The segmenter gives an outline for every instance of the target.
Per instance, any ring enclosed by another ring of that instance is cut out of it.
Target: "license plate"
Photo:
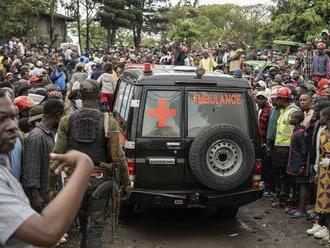
[[[149,164],[154,165],[175,165],[175,159],[173,158],[150,158],[149,160]]]

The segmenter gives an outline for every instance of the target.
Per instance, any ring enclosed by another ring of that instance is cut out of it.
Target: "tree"
[[[170,39],[175,42],[178,43],[182,42],[187,43],[188,47],[192,47],[198,40],[200,37],[200,33],[198,30],[198,26],[191,20],[178,19],[175,24],[169,32]]]
[[[65,0],[63,5],[71,14],[71,16],[75,18],[77,23],[77,31],[79,40],[79,44],[81,48],[82,46],[82,25],[81,23],[82,17],[83,15],[86,22],[84,23],[87,25],[84,25],[86,37],[85,44],[85,48],[88,49],[90,48],[90,46],[91,26],[97,16],[98,11],[100,6],[100,0]]]
[[[177,4],[178,7],[185,6],[190,6],[196,8],[199,4],[199,0],[179,0],[179,2]]]
[[[323,28],[329,28],[330,8],[330,2],[327,0],[319,0],[315,1],[307,0],[274,0],[275,6],[271,8],[271,22],[267,25],[267,29],[273,34],[274,39],[289,39],[302,42],[315,39]]]
[[[180,31],[176,26],[177,24],[177,20],[182,20],[184,16],[190,22],[194,23],[194,31],[199,34],[198,42],[192,42],[190,45],[202,47],[203,45],[216,46],[219,42],[223,43],[234,42],[238,43],[244,47],[244,44],[253,45],[257,45],[261,43],[259,38],[262,27],[266,24],[268,20],[267,10],[264,5],[240,6],[232,4],[216,4],[195,8],[190,5],[185,5],[181,7],[172,8],[169,13],[169,37],[180,37],[182,33],[176,36],[173,32]],[[184,24],[181,21],[180,24]]]
[[[106,30],[105,29],[98,21],[95,21],[90,24],[90,44],[91,48],[99,49],[102,48],[106,48],[107,44],[106,42],[107,38]],[[86,20],[82,19],[80,24],[81,26],[81,40],[82,44],[86,44],[87,35],[86,34]],[[73,35],[77,36],[78,35],[77,22],[71,22],[68,27]]]
[[[85,7],[84,8],[85,13],[86,29],[86,43],[85,47],[87,50],[90,49],[90,29],[91,25],[95,19],[95,18],[97,15],[98,8],[99,6],[97,1],[91,0],[81,0],[81,6]]]
[[[148,23],[155,22],[155,18],[159,18],[159,16],[157,16],[158,11],[167,6],[169,1],[167,0],[127,0],[128,5],[128,9],[133,16],[134,14],[134,19],[132,23],[131,22],[133,32],[134,42],[135,47],[137,48],[141,45],[143,27],[148,25]]]
[[[106,29],[107,33],[107,41],[108,47],[112,47],[115,44],[116,34],[119,28],[124,27],[129,29],[131,24],[135,17],[133,14],[131,14],[127,7],[127,0],[103,0],[103,4],[99,11],[98,18],[102,26]]]
[[[66,0],[63,4],[67,11],[69,11],[69,15],[75,19],[77,24],[76,27],[78,39],[79,47],[82,48],[82,37],[81,24],[80,5],[80,1],[82,0]]]
[[[36,7],[41,5],[42,1],[36,1],[18,0],[14,1],[8,0],[0,0],[0,34],[1,39],[7,39],[13,36],[25,36],[30,31],[34,28],[34,24],[33,20],[34,16],[38,14],[39,7]]]
[[[49,4],[49,8],[50,24],[49,32],[50,38],[50,45],[52,48],[55,43],[57,38],[54,34],[55,30],[55,17],[57,6],[57,0],[50,0]]]

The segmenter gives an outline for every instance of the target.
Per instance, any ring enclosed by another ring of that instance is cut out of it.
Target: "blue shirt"
[[[64,72],[62,70],[61,72],[56,69],[57,70],[54,70],[51,74],[51,76],[50,76],[53,81],[53,83],[59,87],[61,91],[65,91],[66,89],[66,76]]]
[[[86,63],[85,64],[89,62],[90,61],[89,58],[86,57],[86,56],[82,56],[78,58],[78,61],[82,63]]]
[[[22,153],[22,146],[21,142],[19,138],[17,138],[13,149],[10,154],[11,166],[11,172],[14,177],[19,181],[20,181],[21,175],[21,171]]]

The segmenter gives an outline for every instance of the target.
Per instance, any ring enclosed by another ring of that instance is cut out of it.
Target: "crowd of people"
[[[315,238],[322,239],[321,243],[329,244],[330,214],[330,199],[329,195],[330,181],[329,167],[330,163],[330,97],[330,63],[325,42],[320,41],[315,43],[307,43],[306,47],[298,50],[296,62],[290,66],[286,64],[284,68],[279,65],[273,67],[266,73],[258,73],[251,81],[251,85],[254,89],[257,106],[259,129],[262,145],[263,179],[266,187],[265,195],[274,197],[273,207],[283,208],[286,213],[292,218],[304,217],[314,221],[313,226],[305,232],[309,235],[314,235]]]
[[[49,244],[59,240],[64,243],[67,237],[64,233],[83,199],[84,212],[88,212],[89,200],[82,193],[69,200],[70,193],[87,188],[87,183],[82,182],[87,173],[91,173],[95,179],[92,184],[93,191],[109,177],[108,172],[113,167],[110,161],[116,161],[120,164],[122,171],[123,192],[128,198],[131,190],[126,161],[120,145],[117,126],[111,116],[102,115],[110,111],[118,78],[128,65],[145,63],[202,67],[208,72],[215,71],[231,74],[236,77],[246,77],[250,81],[256,100],[260,136],[262,145],[263,179],[265,183],[265,196],[273,196],[273,206],[283,208],[291,218],[308,217],[316,222],[306,233],[329,242],[330,216],[330,125],[330,61],[327,48],[330,34],[327,30],[321,40],[296,49],[294,63],[288,63],[287,54],[272,50],[263,51],[249,50],[232,43],[212,49],[203,49],[191,51],[184,45],[171,44],[162,48],[127,49],[116,47],[108,51],[100,50],[79,52],[71,48],[57,49],[50,48],[46,45],[30,44],[13,37],[0,50],[0,139],[0,161],[4,166],[0,166],[0,173],[4,175],[0,180],[0,198],[8,197],[6,211],[0,211],[0,244],[25,242],[40,245]],[[97,221],[90,226],[83,213],[79,218],[82,231],[81,243],[87,247],[100,241],[103,230],[102,225]],[[65,182],[63,172],[59,178],[49,170],[52,163],[57,167],[57,175],[63,168],[63,163],[70,167],[77,167],[77,171],[72,177],[76,179],[55,198]],[[265,60],[274,64],[269,69],[247,73],[246,60]],[[45,235],[49,240],[42,239],[44,221],[52,221],[55,226],[54,233]],[[52,152],[63,154],[72,149],[78,150],[87,154],[92,158],[95,167],[91,170],[91,161],[77,152],[49,157]],[[9,209],[16,204],[20,215],[13,219]],[[54,220],[54,213],[62,211],[67,219]],[[19,188],[18,184],[9,178],[8,172],[24,187],[24,194]],[[92,243],[88,234],[90,227],[94,228],[94,240]],[[35,215],[35,219],[26,226],[22,225],[31,215]],[[35,228],[38,223],[40,232],[31,236],[30,230]],[[111,159],[98,152],[107,149]],[[110,133],[104,140],[95,138],[100,137],[105,133]],[[102,132],[105,126],[110,126],[110,132]],[[72,208],[68,209],[64,201],[72,203]],[[84,120],[78,125],[75,121],[80,118]],[[7,228],[6,222],[12,223],[11,228]],[[20,196],[19,201],[12,193]],[[33,209],[28,209],[29,201]],[[111,142],[104,141],[110,137]],[[316,206],[308,209],[311,204]],[[13,236],[15,240],[8,240]]]
[[[108,113],[119,74],[123,68],[104,58],[99,58],[96,52],[92,58],[87,53],[80,57],[77,50],[51,50],[44,46],[30,46],[14,38],[1,49],[0,79],[0,159],[1,163],[0,170],[0,246],[14,247],[49,246],[66,242],[68,237],[65,233],[76,216],[81,235],[80,243],[81,247],[102,247],[105,229],[104,220],[105,210],[108,206],[109,198],[110,187],[120,187],[120,198],[129,198],[131,187],[126,159],[121,146],[118,125],[114,118]],[[120,170],[116,181],[114,170]]]

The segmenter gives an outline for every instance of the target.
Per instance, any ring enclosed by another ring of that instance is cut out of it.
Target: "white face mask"
[[[82,100],[81,99],[77,99],[76,101],[75,99],[75,105],[77,109],[81,109],[82,107]]]

